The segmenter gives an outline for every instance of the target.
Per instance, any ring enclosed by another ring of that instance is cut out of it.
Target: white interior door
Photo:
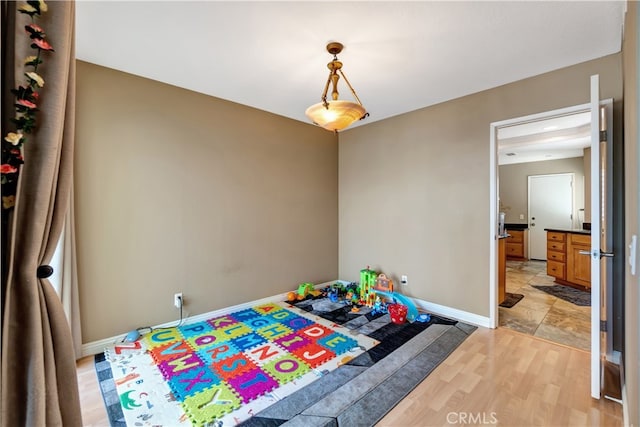
[[[612,207],[611,199],[612,185],[611,173],[612,135],[612,100],[601,102],[599,98],[599,76],[595,75],[591,77],[591,100],[590,104],[591,118],[591,253],[585,256],[591,256],[591,396],[600,399],[602,386],[601,382],[605,352],[611,341],[611,333],[607,334],[607,328],[601,332],[601,321],[606,321],[608,311],[607,303],[610,299],[612,281],[611,274],[611,268],[613,253],[609,252],[612,247],[612,225],[610,220]]]
[[[601,379],[602,365],[600,353],[600,234],[601,219],[600,192],[600,180],[598,179],[600,167],[600,150],[599,75],[593,75],[591,79],[590,99],[591,119],[591,221],[591,339],[591,394],[593,398],[599,399],[601,395]]]
[[[572,217],[573,207],[573,188],[574,174],[552,174],[550,175],[537,175],[528,177],[528,201],[529,223],[529,258],[539,260],[546,260],[546,253],[547,245],[545,228],[571,229],[573,221]]]

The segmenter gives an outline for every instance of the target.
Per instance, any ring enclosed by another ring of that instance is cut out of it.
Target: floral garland
[[[28,56],[24,61],[25,68],[30,66],[33,70],[24,72],[28,83],[10,91],[16,96],[15,106],[16,114],[12,121],[15,125],[16,131],[7,133],[2,142],[2,148],[0,170],[0,181],[2,188],[2,206],[5,210],[14,208],[20,165],[24,163],[23,154],[23,145],[26,141],[25,134],[31,133],[36,124],[37,102],[39,98],[38,89],[44,86],[44,79],[37,73],[38,65],[42,63],[41,55],[42,51],[54,51],[53,47],[45,40],[46,36],[43,29],[35,24],[35,18],[48,10],[47,4],[42,0],[28,1],[18,8],[19,12],[30,16],[32,23],[24,27],[30,39],[30,47],[37,51],[35,56]]]

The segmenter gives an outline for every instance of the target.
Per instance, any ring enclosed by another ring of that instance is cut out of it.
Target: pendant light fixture
[[[326,48],[329,53],[333,55],[333,60],[327,64],[329,71],[329,75],[324,88],[321,99],[322,101],[309,107],[305,113],[313,123],[328,130],[336,132],[344,129],[351,125],[354,121],[366,118],[369,114],[362,105],[353,88],[342,71],[343,64],[338,60],[337,55],[342,51],[344,46],[338,42],[330,42]],[[352,93],[357,103],[338,99],[339,94],[337,87],[341,75]],[[332,100],[327,101],[327,95],[330,83],[332,86]]]

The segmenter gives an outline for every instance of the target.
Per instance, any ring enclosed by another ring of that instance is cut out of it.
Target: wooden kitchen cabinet
[[[567,252],[567,281],[587,287],[591,286],[590,280],[591,276],[591,255],[580,254],[580,251],[585,251],[590,252],[591,248],[591,239],[589,235],[571,234],[568,237]]]
[[[557,283],[581,287],[590,287],[590,277],[591,273],[590,260],[590,256],[578,253],[582,250],[590,251],[590,235],[577,233],[554,231],[547,231],[547,274],[555,278]]]
[[[506,255],[507,259],[514,260],[524,260],[528,259],[527,248],[527,230],[512,230],[510,229],[506,231],[509,235],[506,241]]]
[[[566,280],[566,249],[565,245],[566,237],[566,233],[553,232],[547,231],[547,274],[561,280]]]

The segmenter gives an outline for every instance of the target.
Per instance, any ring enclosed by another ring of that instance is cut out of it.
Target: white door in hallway
[[[552,174],[550,175],[537,175],[528,177],[528,201],[529,223],[529,258],[537,260],[546,260],[546,235],[545,228],[571,229],[573,222],[572,216],[573,208],[573,188],[574,174]]]

